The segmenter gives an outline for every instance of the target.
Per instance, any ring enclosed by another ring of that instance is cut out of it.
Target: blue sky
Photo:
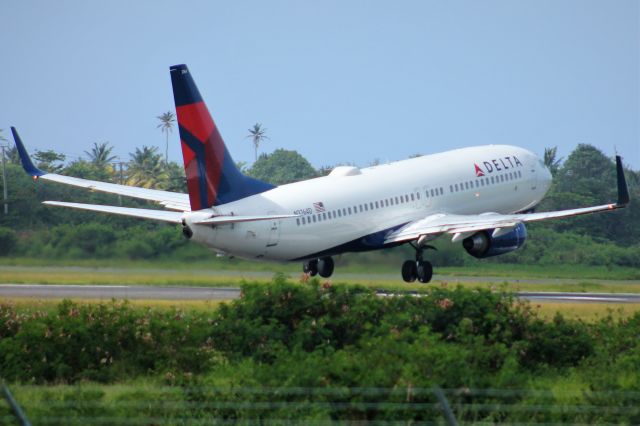
[[[269,152],[280,147],[299,151],[317,167],[347,162],[363,166],[377,159],[384,162],[466,146],[494,143],[516,144],[542,155],[544,147],[558,146],[559,154],[566,157],[579,142],[593,144],[610,156],[616,148],[633,168],[640,169],[640,1],[595,1],[224,1],[1,1],[0,48],[3,59],[0,71],[0,129],[16,125],[30,150],[55,149],[75,159],[94,142],[109,141],[124,161],[136,146],[155,145],[164,153],[164,137],[156,127],[158,115],[174,108],[168,66],[187,63],[235,161],[252,162],[254,153],[246,130],[258,121],[264,125],[270,138],[260,151]],[[169,159],[181,161],[178,135],[173,132]]]

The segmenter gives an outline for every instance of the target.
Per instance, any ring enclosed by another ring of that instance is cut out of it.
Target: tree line
[[[144,202],[55,184],[35,182],[21,169],[17,151],[13,148],[7,151],[5,171],[8,188],[9,214],[0,214],[0,256],[90,257],[94,256],[109,257],[155,258],[182,253],[186,256],[207,258],[207,250],[187,246],[176,229],[167,225],[140,221],[135,219],[46,207],[40,203],[45,200],[60,200],[139,207],[146,206]],[[632,201],[628,208],[609,214],[596,214],[530,225],[529,239],[523,248],[507,255],[485,260],[489,262],[588,264],[614,266],[640,266],[640,212],[636,200],[640,199],[640,173],[627,168],[626,174]],[[183,165],[168,160],[166,148],[164,158],[158,147],[144,146],[135,148],[127,162],[114,162],[113,147],[106,142],[92,144],[81,158],[69,162],[64,155],[52,150],[36,151],[33,156],[38,167],[46,171],[84,178],[186,193],[186,183]],[[539,211],[565,209],[607,203],[617,199],[614,161],[592,145],[581,144],[564,160],[557,158],[555,148],[545,150],[544,160],[554,176],[550,191],[539,207]],[[248,131],[257,157],[253,164],[237,163],[238,168],[250,176],[278,185],[326,175],[333,167],[315,168],[301,155],[295,151],[276,149],[270,153],[257,155],[257,148],[266,137],[264,128],[258,123]],[[444,242],[438,242],[440,251],[431,255],[440,265],[463,265],[478,262],[465,254],[461,248]],[[168,141],[172,117],[163,115],[159,124]],[[365,261],[378,262],[389,257],[385,253],[359,256]],[[98,248],[92,250],[87,240],[102,241]]]

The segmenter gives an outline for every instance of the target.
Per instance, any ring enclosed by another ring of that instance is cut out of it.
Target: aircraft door
[[[267,249],[277,246],[279,241],[280,233],[280,220],[271,220],[269,223],[269,235],[266,246]],[[269,215],[274,215],[278,213],[271,211],[273,212],[268,212]]]

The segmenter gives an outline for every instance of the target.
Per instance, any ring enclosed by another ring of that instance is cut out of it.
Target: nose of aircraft
[[[541,162],[541,167],[539,168],[538,177],[539,182],[543,184],[545,188],[549,188],[551,184],[552,179],[552,175],[550,171],[546,165],[545,166],[543,162]]]

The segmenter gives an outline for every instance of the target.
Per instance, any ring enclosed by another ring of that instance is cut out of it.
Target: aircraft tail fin
[[[275,186],[244,175],[237,169],[186,65],[174,65],[170,70],[182,149],[189,196],[192,211],[199,210],[234,201],[272,189]]]

